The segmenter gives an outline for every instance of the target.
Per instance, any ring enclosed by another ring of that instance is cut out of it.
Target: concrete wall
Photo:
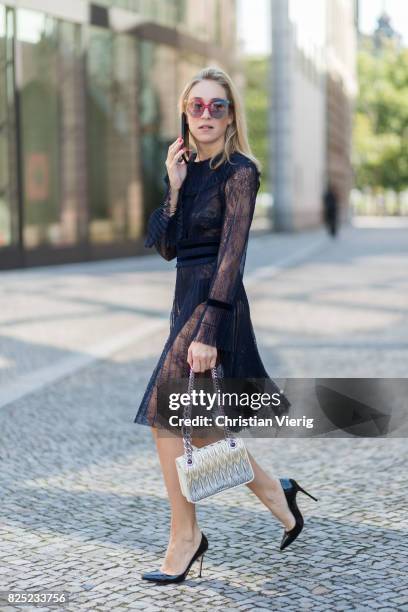
[[[271,124],[270,137],[272,146],[271,167],[274,197],[273,220],[275,229],[291,231],[319,225],[322,221],[322,199],[329,171],[336,174],[342,201],[347,202],[352,179],[350,161],[352,102],[356,87],[355,63],[356,53],[356,31],[354,21],[354,0],[308,0],[272,0]],[[332,82],[341,83],[333,89]]]

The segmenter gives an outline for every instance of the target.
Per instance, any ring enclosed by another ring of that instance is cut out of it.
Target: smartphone
[[[188,149],[189,147],[189,129],[187,120],[187,116],[185,112],[182,112],[181,119],[181,136],[183,140],[183,146]],[[182,158],[187,164],[188,162],[188,157],[187,159],[185,153],[182,154]]]

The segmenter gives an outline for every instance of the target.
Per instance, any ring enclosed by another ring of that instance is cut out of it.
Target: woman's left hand
[[[203,372],[216,366],[217,348],[200,342],[193,341],[189,346],[187,359],[188,363],[195,373],[199,372]]]

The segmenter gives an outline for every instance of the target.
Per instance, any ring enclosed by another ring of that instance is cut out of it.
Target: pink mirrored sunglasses
[[[228,108],[232,101],[226,99],[220,98],[215,98],[211,100],[208,104],[205,104],[203,98],[196,97],[187,103],[186,110],[192,117],[196,118],[200,118],[203,114],[206,108],[208,108],[209,113],[212,118],[218,119],[224,117],[228,110]]]

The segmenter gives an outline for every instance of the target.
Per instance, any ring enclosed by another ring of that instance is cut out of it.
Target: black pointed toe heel
[[[280,548],[281,551],[291,544],[299,535],[303,528],[304,522],[303,517],[296,503],[296,496],[298,491],[301,491],[316,501],[319,500],[302,488],[297,482],[297,481],[291,478],[282,478],[279,479],[285,494],[289,507],[295,518],[296,522],[294,527],[290,531],[285,530],[281,541]]]
[[[188,574],[193,563],[200,558],[199,578],[202,574],[202,567],[204,554],[208,548],[208,540],[203,532],[200,544],[187,566],[184,572],[175,575],[164,573],[158,570],[142,574],[142,579],[153,581],[160,584],[178,583],[184,581]]]

